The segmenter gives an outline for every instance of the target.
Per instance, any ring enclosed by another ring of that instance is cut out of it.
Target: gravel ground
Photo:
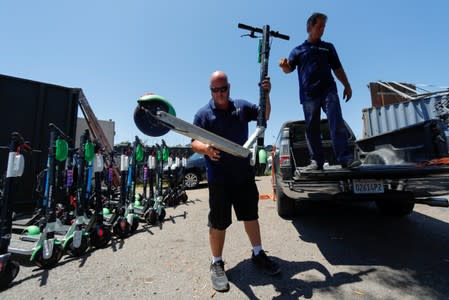
[[[251,248],[241,223],[234,222],[228,230],[224,252],[225,266],[231,285],[227,293],[216,293],[211,287],[209,274],[210,254],[208,243],[208,229],[206,225],[208,209],[207,185],[197,189],[188,191],[189,200],[186,204],[167,209],[167,218],[161,227],[141,224],[135,234],[124,240],[115,240],[105,249],[91,251],[80,258],[63,257],[57,266],[50,270],[43,270],[21,259],[21,270],[11,287],[0,294],[1,299],[66,299],[70,298],[101,299],[143,298],[156,299],[292,299],[304,298],[325,299],[449,299],[449,239],[447,235],[449,218],[447,209],[420,206],[408,217],[401,219],[391,219],[380,216],[373,207],[360,205],[342,206],[331,205],[314,210],[307,216],[288,221],[279,218],[276,213],[275,202],[269,199],[260,201],[260,218],[263,246],[282,268],[282,275],[274,278],[259,274],[250,261]],[[271,194],[271,177],[257,177],[260,194]]]

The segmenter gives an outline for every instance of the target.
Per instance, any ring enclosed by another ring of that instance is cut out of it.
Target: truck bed
[[[387,215],[404,216],[412,212],[415,203],[444,207],[449,207],[449,166],[440,161],[449,161],[448,142],[442,120],[431,120],[358,141],[348,125],[348,151],[354,152],[354,158],[362,162],[361,166],[349,169],[341,167],[335,157],[328,127],[327,120],[320,120],[323,158],[326,160],[324,170],[306,170],[306,166],[310,164],[310,158],[305,136],[305,122],[300,120],[283,123],[277,142],[273,160],[274,172],[273,179],[277,200],[277,209],[279,216],[287,218],[295,213],[298,204],[313,201],[329,200],[348,201],[374,201],[381,212]]]

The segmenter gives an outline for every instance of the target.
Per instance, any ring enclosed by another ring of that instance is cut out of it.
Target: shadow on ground
[[[228,279],[250,299],[259,299],[254,293],[252,287],[272,285],[279,295],[271,299],[288,299],[309,298],[313,296],[314,289],[331,289],[340,285],[362,281],[362,276],[375,271],[375,269],[368,269],[364,271],[351,274],[351,273],[342,272],[331,274],[322,264],[312,261],[296,262],[292,262],[273,257],[272,259],[279,264],[282,270],[282,274],[275,276],[262,275],[259,270],[254,267],[250,259],[246,259],[227,271]],[[294,277],[301,273],[310,270],[315,270],[322,274],[324,278],[323,280],[307,281]]]
[[[420,290],[424,289],[433,293],[432,298],[446,298],[449,293],[449,224],[437,219],[415,211],[409,215],[401,218],[387,217],[380,215],[374,205],[366,204],[340,204],[334,203],[326,204],[320,203],[308,207],[304,215],[293,219],[292,223],[303,241],[316,244],[326,260],[332,265],[355,266],[383,266],[398,271],[405,275],[397,277],[397,273],[378,272],[376,279],[380,285],[405,290],[415,287]]]

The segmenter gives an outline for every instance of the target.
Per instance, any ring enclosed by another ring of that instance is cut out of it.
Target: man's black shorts
[[[232,222],[232,212],[231,207],[233,207],[238,221],[250,221],[258,219],[258,209],[259,193],[254,179],[252,179],[247,182],[240,184],[209,184],[209,202],[210,210],[208,218],[208,226],[220,230],[225,230]]]

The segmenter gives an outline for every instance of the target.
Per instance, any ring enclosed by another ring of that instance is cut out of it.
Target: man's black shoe
[[[257,267],[262,270],[268,275],[273,276],[279,274],[281,271],[279,266],[269,258],[263,250],[261,250],[258,255],[254,255],[254,253],[252,253],[252,261],[255,265]]]
[[[363,163],[359,160],[351,160],[341,163],[342,168],[349,168],[349,169],[358,167]]]

